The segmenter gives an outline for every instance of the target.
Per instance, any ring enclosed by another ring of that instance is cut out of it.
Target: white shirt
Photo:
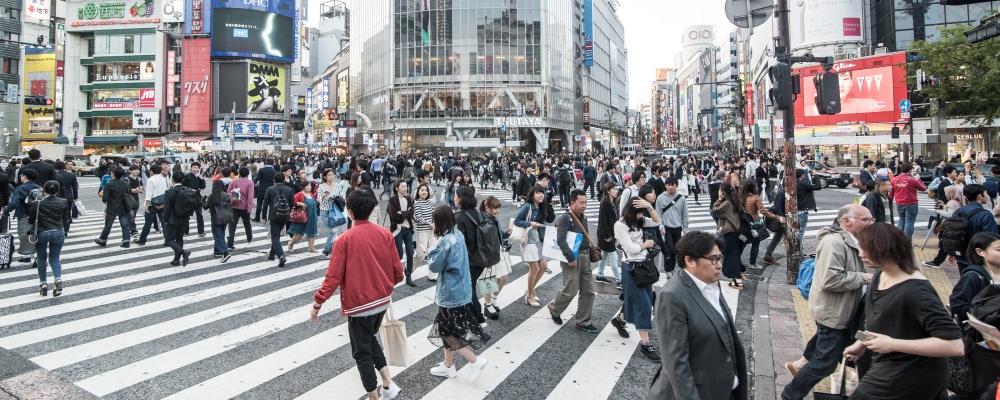
[[[702,281],[689,272],[686,268],[682,268],[694,282],[698,288],[699,291],[704,297],[722,317],[724,321],[728,324],[728,319],[721,306],[720,297],[721,299],[721,291],[718,284],[709,284]],[[735,375],[732,389],[736,389],[739,385],[739,377]],[[734,338],[734,340],[739,340],[738,338]]]
[[[168,185],[165,177],[162,176],[162,174],[157,174],[150,177],[147,182],[146,189],[146,201],[161,195],[164,195],[166,190],[168,189]]]

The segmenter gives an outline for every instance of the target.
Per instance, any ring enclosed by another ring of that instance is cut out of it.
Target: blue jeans
[[[414,251],[413,228],[399,227],[400,232],[395,237],[395,242],[398,254],[401,259],[404,254],[404,246],[405,248],[405,254],[407,258],[404,273],[408,276],[412,273],[413,267],[413,255]],[[478,275],[477,277],[474,279],[478,279]]]
[[[110,234],[114,220],[117,218],[122,231],[122,243],[128,243],[130,238],[130,226],[129,220],[130,214],[126,212],[126,214],[116,217],[110,214],[105,214],[105,225],[99,238],[102,242],[106,242]]]
[[[214,242],[214,254],[222,255],[228,252],[228,249],[226,239],[226,231],[229,224],[224,224],[222,225],[211,225],[211,230]]]
[[[918,204],[908,205],[902,205],[896,204],[898,217],[896,224],[899,229],[903,231],[906,236],[912,240],[912,237],[918,212]]]
[[[781,394],[782,400],[801,400],[811,391],[816,384],[834,372],[842,358],[842,354],[845,348],[853,342],[852,335],[849,329],[834,329],[817,323],[817,332],[804,352],[803,356],[808,359],[807,363],[784,389]]]
[[[320,222],[322,226],[326,229],[327,234],[326,241],[324,246],[324,250],[328,253],[332,253],[332,248],[333,244],[336,239],[342,232],[342,229],[347,225],[342,225],[338,227],[329,227],[325,222],[328,216],[329,212],[328,210],[320,210]]]
[[[621,283],[621,277],[619,265],[619,260],[617,251],[608,252],[601,250],[602,258],[599,264],[597,271],[597,277],[604,277],[605,263],[610,264],[611,270],[617,282]]]
[[[60,258],[65,239],[65,232],[61,229],[57,229],[38,233],[38,242],[36,246],[38,276],[41,284],[45,284],[47,280],[46,272],[47,265],[51,267],[55,281],[61,280],[61,262]]]
[[[621,263],[622,275],[622,283],[624,298],[623,311],[625,321],[633,324],[637,330],[652,330],[652,309],[655,302],[653,291],[653,285],[637,286],[628,272],[632,267],[627,261]]]
[[[799,211],[798,216],[800,231],[800,244],[804,239],[804,234],[808,225],[809,217],[808,211]]]

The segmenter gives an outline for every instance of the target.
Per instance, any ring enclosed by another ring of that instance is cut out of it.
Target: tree
[[[1000,53],[1000,39],[992,39],[973,44],[969,43],[963,33],[969,26],[942,27],[940,40],[933,42],[920,41],[913,43],[910,52],[917,54],[916,61],[908,63],[910,87],[916,82],[916,71],[921,69],[928,78],[934,78],[934,85],[930,79],[922,83],[922,95],[944,104],[939,108],[932,107],[931,114],[943,112],[947,116],[963,118],[966,123],[974,125],[991,125],[1000,115]]]

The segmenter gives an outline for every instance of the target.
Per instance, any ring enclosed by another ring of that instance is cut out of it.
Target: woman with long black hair
[[[739,239],[740,223],[740,218],[739,214],[743,209],[736,187],[724,182],[719,189],[719,198],[712,206],[712,214],[718,218],[717,234],[723,239],[725,247],[723,251],[724,258],[723,265],[723,275],[730,280],[729,287],[739,290],[743,290],[742,276],[743,268],[741,257],[745,243]]]
[[[62,294],[61,263],[61,253],[65,240],[65,233],[63,229],[63,221],[68,205],[67,200],[59,197],[61,190],[60,183],[50,180],[43,185],[44,196],[40,200],[29,203],[28,210],[28,224],[32,225],[38,240],[35,247],[37,258],[37,269],[40,282],[40,295],[47,296],[48,290],[46,271],[48,267],[51,267],[55,282],[53,297],[58,297]]]

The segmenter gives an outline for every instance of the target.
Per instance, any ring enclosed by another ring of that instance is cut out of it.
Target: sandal
[[[47,284],[41,284],[39,294],[42,296],[47,296],[48,294],[48,288]]]
[[[53,297],[57,297],[61,295],[63,290],[62,285],[62,281],[60,280],[56,280],[55,283],[55,288],[52,293]]]

